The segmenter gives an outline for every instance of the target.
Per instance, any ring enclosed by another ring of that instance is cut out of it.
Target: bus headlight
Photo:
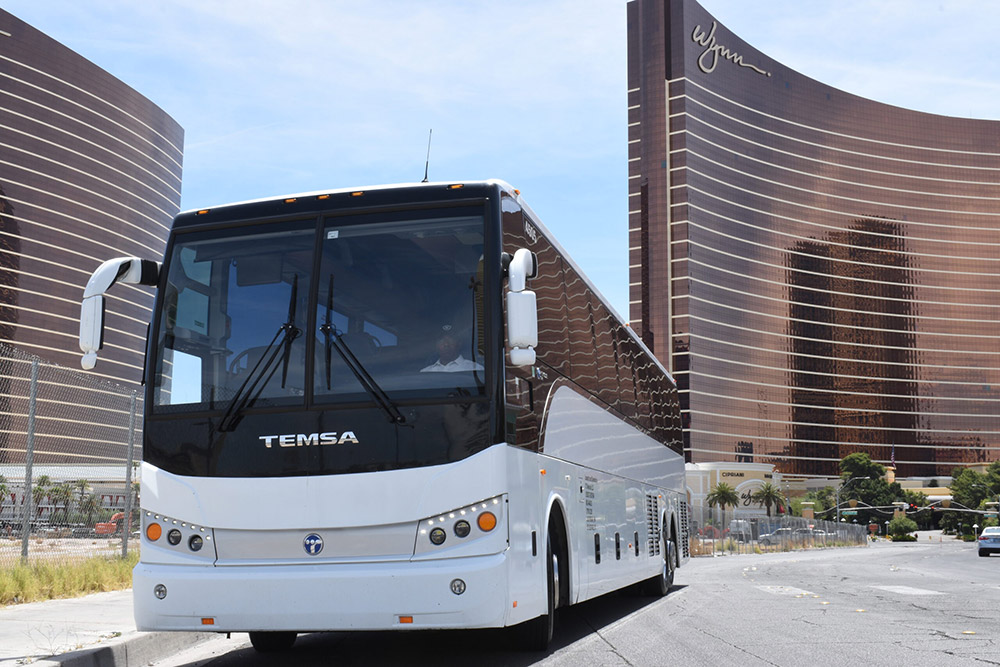
[[[212,547],[213,529],[180,519],[142,510],[143,534],[148,542],[150,547],[184,553],[189,557],[197,553],[198,558],[214,558],[216,554],[214,548],[205,549],[206,546]]]
[[[479,538],[500,533],[506,538],[506,530],[497,530],[504,525],[504,519],[506,500],[504,496],[497,496],[421,520],[417,528],[418,538],[414,554],[429,553],[441,548],[455,549],[462,545],[471,544]],[[449,534],[454,535],[459,541],[446,543]],[[495,545],[486,548],[493,549]]]

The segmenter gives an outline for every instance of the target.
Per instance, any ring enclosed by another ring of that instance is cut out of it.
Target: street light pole
[[[851,482],[859,480],[865,480],[872,479],[868,476],[863,477],[852,477],[836,489],[835,493],[836,495],[836,521],[839,525],[841,518],[840,504],[839,499],[840,491],[848,486]]]

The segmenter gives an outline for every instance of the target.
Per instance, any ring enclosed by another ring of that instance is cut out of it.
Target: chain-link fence
[[[141,448],[141,398],[139,392],[52,364],[14,348],[0,343],[0,567],[9,567],[21,561],[44,559],[65,561],[99,555],[126,554],[129,548],[137,548],[139,486],[136,468]]]
[[[694,505],[690,509],[690,544],[692,556],[721,554],[720,553],[747,554],[817,548],[867,545],[868,531],[866,527],[858,524],[780,515],[769,517],[749,513],[744,510],[728,508],[724,511],[720,508]]]

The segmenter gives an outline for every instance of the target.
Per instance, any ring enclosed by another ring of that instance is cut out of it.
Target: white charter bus
[[[680,415],[675,382],[631,330],[622,323],[509,184],[490,182],[399,185],[296,195],[182,213],[174,220],[163,263],[134,257],[108,260],[94,273],[84,293],[80,336],[84,368],[93,368],[103,339],[104,294],[116,281],[158,287],[148,341],[141,478],[142,546],[133,584],[138,630],[247,632],[258,651],[289,648],[301,631],[516,627],[513,631],[527,648],[543,649],[552,637],[555,610],[636,583],[651,595],[665,595],[689,551]]]

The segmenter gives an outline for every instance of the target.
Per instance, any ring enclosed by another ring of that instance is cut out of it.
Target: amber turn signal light
[[[490,532],[497,526],[497,517],[491,512],[486,511],[480,514],[477,519],[477,523],[480,529],[485,532]]]
[[[161,537],[162,533],[162,527],[157,523],[150,523],[146,529],[146,536],[148,540],[152,541],[156,541]]]

